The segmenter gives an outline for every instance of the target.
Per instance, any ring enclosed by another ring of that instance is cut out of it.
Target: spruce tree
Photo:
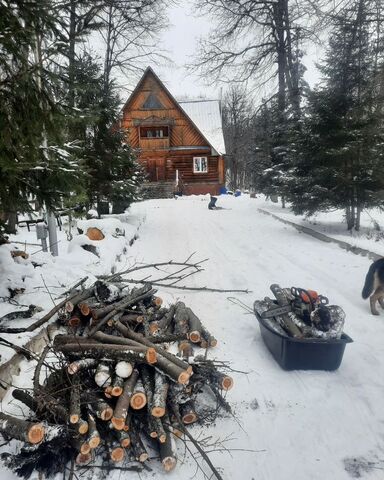
[[[60,29],[51,3],[45,0],[28,2],[7,0],[0,3],[0,87],[0,209],[2,220],[8,223],[9,230],[14,232],[16,212],[26,212],[31,210],[30,199],[35,198],[40,204],[44,203],[49,208],[53,208],[61,203],[62,195],[69,190],[77,169],[68,150],[63,144],[60,134],[56,127],[56,120],[60,112],[54,97],[54,77],[42,62],[42,56],[48,57],[57,53],[57,42],[60,37]],[[49,50],[45,50],[44,40],[50,40]]]
[[[304,122],[303,129],[296,137],[294,161],[295,163],[289,183],[291,201],[295,212],[308,214],[342,207],[345,211],[348,229],[360,227],[360,212],[364,208],[382,205],[383,201],[381,193],[384,187],[384,171],[383,158],[384,150],[381,109],[372,108],[375,102],[381,100],[372,98],[372,79],[375,74],[372,70],[373,46],[371,41],[368,8],[370,2],[361,0],[353,2],[334,19],[335,26],[330,38],[325,60],[321,68],[325,84],[310,95],[308,111]]]
[[[86,208],[105,202],[112,202],[115,209],[119,203],[121,209],[128,207],[130,203],[138,198],[138,189],[143,180],[143,171],[136,161],[136,157],[133,151],[127,143],[127,133],[119,128],[119,116],[121,101],[112,82],[105,91],[104,77],[101,67],[95,59],[88,53],[84,53],[74,63],[73,69],[74,95],[74,104],[77,108],[68,110],[70,114],[67,118],[69,134],[78,147],[76,155],[85,173],[81,185],[84,190],[84,195],[79,195],[74,199],[76,203],[80,200]]]

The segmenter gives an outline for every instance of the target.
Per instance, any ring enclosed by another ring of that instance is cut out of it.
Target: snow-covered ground
[[[187,285],[253,290],[251,294],[229,294],[172,290],[158,292],[167,301],[181,299],[193,309],[220,342],[209,354],[218,359],[230,361],[233,369],[247,373],[234,373],[235,386],[226,396],[233,407],[234,417],[221,418],[208,427],[193,426],[190,431],[198,438],[216,446],[207,447],[211,460],[220,470],[224,479],[259,480],[347,480],[353,478],[384,479],[384,411],[382,407],[384,388],[384,311],[381,317],[372,316],[360,293],[370,261],[366,258],[349,253],[332,244],[328,244],[299,233],[293,228],[259,212],[268,203],[261,199],[220,197],[218,204],[224,210],[208,211],[208,197],[198,196],[167,200],[153,200],[132,205],[127,220],[137,225],[141,223],[139,238],[119,260],[117,268],[140,261],[147,262],[185,259],[194,251],[196,259],[209,258],[205,271],[188,279]],[[284,286],[299,286],[316,290],[343,307],[347,315],[345,330],[355,341],[347,346],[341,367],[336,372],[314,371],[282,371],[263,343],[256,318],[234,303],[232,296],[250,306],[255,299],[270,295],[269,286],[272,282]],[[168,476],[176,480],[203,479],[204,475],[180,444],[180,465]],[[57,278],[64,283],[75,283],[76,279],[68,257],[52,261]],[[79,266],[79,279],[87,268],[91,277],[103,269],[100,263]],[[156,462],[151,462],[154,471],[140,474],[142,479],[163,478]],[[0,467],[1,479],[14,480],[15,476]],[[196,455],[199,465],[210,476],[208,466]],[[3,402],[3,411],[13,410],[7,403],[8,395]],[[47,279],[52,270],[47,261]],[[112,478],[120,478],[118,471]],[[1,312],[6,313],[1,304]]]

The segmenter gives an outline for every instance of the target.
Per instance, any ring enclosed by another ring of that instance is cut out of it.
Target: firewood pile
[[[151,283],[130,289],[120,283],[97,281],[92,287],[71,294],[57,311],[58,321],[64,328],[45,349],[38,360],[34,373],[32,390],[14,389],[12,394],[15,399],[29,408],[31,414],[24,419],[0,412],[0,431],[5,438],[20,440],[24,445],[19,453],[1,455],[6,465],[22,477],[28,478],[34,470],[48,477],[64,471],[71,464],[73,469],[98,467],[128,469],[147,468],[149,458],[158,457],[165,472],[171,471],[177,464],[175,440],[185,437],[192,439],[187,426],[203,420],[199,412],[200,398],[210,396],[212,403],[210,414],[216,415],[219,410],[230,411],[230,407],[225,398],[226,393],[234,384],[225,365],[208,359],[203,355],[194,356],[194,349],[215,347],[218,341],[205,327],[193,311],[181,301],[166,308]]]

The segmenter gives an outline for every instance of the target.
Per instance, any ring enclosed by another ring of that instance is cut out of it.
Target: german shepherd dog
[[[371,311],[373,315],[379,315],[379,312],[376,308],[376,302],[378,301],[381,307],[384,309],[384,258],[375,261],[370,267],[366,276],[365,283],[362,292],[362,296],[365,300],[370,296],[370,305]]]

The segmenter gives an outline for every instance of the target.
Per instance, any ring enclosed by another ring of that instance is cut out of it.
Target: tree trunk
[[[174,441],[172,437],[172,433],[170,431],[166,436],[165,442],[159,443],[159,447],[160,457],[164,470],[168,472],[174,469],[177,463],[177,458],[175,449],[175,445]]]
[[[352,205],[350,205],[346,207],[346,214],[347,228],[350,232],[353,228],[355,223],[355,215],[354,206]]]
[[[147,403],[147,397],[144,388],[143,384],[140,377],[136,383],[133,394],[130,400],[130,405],[132,409],[137,410],[142,409]]]
[[[217,346],[217,342],[216,338],[212,335],[210,333],[203,325],[201,333],[203,338],[207,345],[203,348],[211,347],[215,347]]]
[[[194,313],[190,308],[187,308],[189,324],[189,333],[188,335],[191,342],[196,343],[200,343],[201,339],[201,337],[202,325],[200,320]]]
[[[284,13],[286,9],[285,4],[286,0],[279,0],[273,5],[276,33],[276,47],[277,53],[278,75],[278,107],[279,123],[281,131],[278,133],[282,134],[285,120],[286,100],[286,92],[285,94],[286,86],[285,80],[286,58],[285,31],[284,20]]]
[[[138,428],[135,424],[130,431],[131,441],[131,446],[136,460],[142,463],[146,461],[148,458],[148,454],[146,450],[140,437],[139,430]]]
[[[99,361],[93,358],[84,358],[79,360],[78,360],[71,363],[67,366],[67,371],[69,375],[73,375],[75,374],[82,369],[86,369],[91,368],[97,366],[98,362]]]
[[[179,367],[179,370],[183,370],[189,373],[192,373],[192,367],[187,363],[181,360],[176,356],[171,354],[164,349],[157,345],[152,343],[142,335],[136,333],[132,330],[122,325],[120,321],[116,321],[115,324],[116,329],[125,337],[134,340],[139,343],[145,345],[154,349],[158,354],[157,362],[157,366],[165,364],[165,359]],[[163,357],[163,360],[160,358],[158,357]]]
[[[124,383],[124,379],[118,375],[114,375],[112,383],[111,396],[116,397],[118,397],[122,394],[123,390]]]
[[[102,344],[98,345],[94,344],[73,344],[59,345],[56,350],[73,357],[93,356],[102,358],[106,358],[114,360],[141,361],[141,362],[145,361],[149,363],[156,363],[156,352],[151,348],[144,346],[118,345],[110,345]]]
[[[116,430],[123,430],[129,407],[131,398],[133,394],[135,386],[139,376],[139,373],[137,369],[134,369],[133,373],[129,378],[124,384],[123,391],[116,404],[112,419],[112,424]]]
[[[96,395],[86,392],[82,397],[82,401],[85,401],[89,406],[92,411],[96,416],[98,418],[102,420],[106,421],[111,419],[113,415],[113,410],[107,402],[101,398]]]
[[[187,370],[182,369],[176,364],[167,358],[159,356],[156,363],[155,367],[163,373],[172,380],[181,384],[187,384],[191,375],[192,366],[189,366]]]
[[[361,214],[361,210],[362,210],[360,206],[357,206],[356,211],[355,228],[356,231],[359,231],[360,229]]]
[[[154,393],[152,402],[151,415],[155,417],[161,417],[165,415],[166,403],[169,385],[164,375],[163,375],[156,371],[155,376],[155,380]]]
[[[5,228],[5,233],[12,234],[16,234],[17,217],[17,213],[12,211],[4,214]]]
[[[10,416],[0,412],[0,431],[4,436],[22,441],[33,444],[37,444],[41,442],[44,438],[45,432],[45,428],[42,423],[35,423],[24,420]]]
[[[189,330],[188,310],[183,302],[178,302],[176,305],[176,309],[174,317],[174,333],[179,335],[180,334],[188,334]],[[180,351],[183,355],[183,357],[189,357],[191,354],[191,347],[188,341],[180,341],[178,345]]]
[[[68,104],[71,109],[75,106],[75,87],[74,83],[75,73],[74,65],[75,61],[75,53],[76,31],[76,0],[70,0],[70,14],[69,37],[68,62]]]
[[[167,436],[167,435],[164,428],[163,423],[161,418],[157,417],[150,416],[150,418],[153,423],[156,435],[154,438],[157,438],[160,443],[162,444],[166,442]]]
[[[79,379],[77,375],[73,376],[73,380],[70,392],[70,413],[69,420],[71,424],[76,424],[79,422],[81,413],[80,410],[80,386]]]
[[[182,420],[184,424],[190,424],[196,422],[198,417],[197,416],[195,409],[194,402],[191,400],[180,405],[180,413]]]
[[[125,457],[125,449],[118,443],[113,443],[110,447],[110,459],[115,463],[123,461]]]
[[[172,305],[167,313],[158,321],[158,325],[161,333],[164,333],[167,329],[168,327],[173,321],[174,314],[176,309],[175,305]]]

